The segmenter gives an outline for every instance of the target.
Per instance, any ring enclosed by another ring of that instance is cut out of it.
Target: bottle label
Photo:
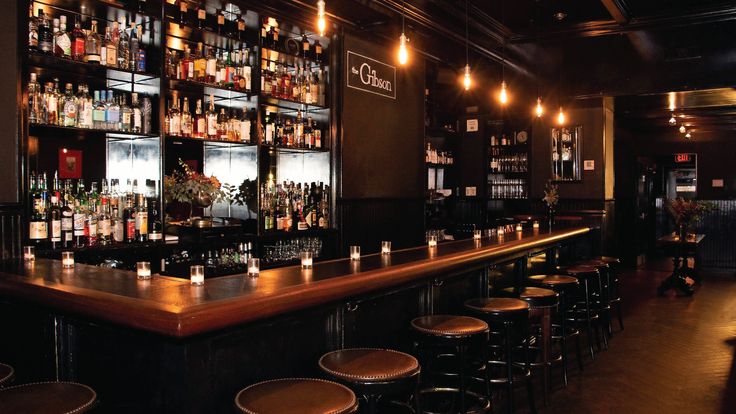
[[[52,220],[51,223],[51,240],[55,242],[60,242],[61,240],[61,220]]]
[[[321,218],[320,216],[318,221],[319,223],[319,227],[322,228],[326,228],[327,226],[327,221],[323,215]]]
[[[196,127],[196,131],[199,136],[204,135],[206,128],[206,123],[205,118],[201,117],[197,120]]]
[[[135,230],[137,231],[141,234],[147,234],[148,232],[147,214],[140,212],[136,214],[135,223]]]
[[[131,113],[125,112],[123,112],[122,115],[122,123],[125,125],[130,125],[131,121]]]
[[[180,118],[177,116],[172,116],[170,122],[170,134],[173,135],[179,135],[181,130]]]
[[[31,221],[29,227],[29,238],[33,240],[45,240],[48,236],[47,227],[47,223],[43,221]]]
[[[89,221],[85,229],[85,235],[90,237],[91,238],[95,238],[98,233],[97,228],[97,222]]]
[[[223,14],[219,14],[217,18],[217,21],[218,25],[224,25],[225,18]]]
[[[94,122],[104,122],[105,120],[105,113],[104,109],[96,109],[98,110],[93,110],[92,117]]]
[[[217,134],[217,124],[216,119],[214,116],[210,116],[209,118],[208,116],[207,129],[207,134],[210,136],[216,136]]]
[[[74,236],[82,236],[84,235],[85,227],[85,215],[83,214],[74,214],[73,219]]]
[[[152,231],[149,236],[149,240],[154,241],[162,240],[162,233],[161,233],[157,231]]]
[[[81,38],[79,38],[74,40],[72,47],[72,51],[74,56],[84,56],[85,52],[85,40]]]
[[[146,68],[146,54],[145,49],[141,48],[138,50],[137,63],[136,70],[140,72],[145,72]]]
[[[126,222],[126,239],[133,239],[135,234],[136,226],[136,220],[134,219],[128,219]]]
[[[111,233],[111,222],[108,218],[104,220],[100,220],[98,224],[99,234],[103,236],[104,237],[109,237]]]
[[[119,242],[123,242],[124,240],[123,222],[121,220],[117,220],[114,225],[113,230],[113,237],[114,241]]]
[[[64,231],[72,231],[73,229],[73,219],[70,217],[62,217],[61,222],[61,230]]]
[[[248,120],[244,120],[246,121],[241,121],[240,126],[240,137],[241,141],[246,142],[250,142],[251,140],[251,122]]]
[[[309,229],[309,226],[307,222],[303,221],[299,221],[297,227],[298,230],[300,231],[304,231]]]
[[[109,45],[104,49],[106,49],[105,56],[105,61],[107,66],[111,66],[113,67],[117,66],[117,48],[113,45]]]
[[[56,47],[58,51],[63,57],[67,57],[71,56],[71,41],[69,37],[65,35],[63,35],[56,38]]]
[[[136,108],[133,112],[132,123],[133,128],[137,129],[138,130],[142,129],[142,122],[141,113],[140,109]]]
[[[206,9],[202,8],[201,7],[198,11],[198,19],[203,20],[207,19],[206,18]]]

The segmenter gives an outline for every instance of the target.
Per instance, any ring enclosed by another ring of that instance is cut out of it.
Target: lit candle
[[[427,237],[428,245],[431,249],[432,248],[437,246],[437,236],[435,235],[430,235]]]
[[[350,260],[352,261],[356,261],[360,260],[361,255],[360,252],[360,246],[350,246],[349,248],[350,256]]]
[[[505,232],[504,228],[503,226],[499,226],[497,230],[497,235],[499,236],[503,236]]]
[[[151,278],[151,266],[150,262],[144,262],[146,261],[142,262],[137,262],[136,264],[137,274],[137,278],[140,280],[146,280]]]
[[[191,284],[196,286],[200,286],[204,284],[204,265],[194,265],[190,267],[190,280]]]
[[[70,251],[64,251],[66,252],[62,252],[62,267],[65,268],[73,268],[74,266],[74,253]]]
[[[301,268],[304,269],[311,269],[313,266],[313,253],[310,251],[303,251],[300,253],[301,261]]]
[[[24,246],[23,249],[23,257],[24,261],[35,261],[35,247],[33,246]]]
[[[538,221],[534,221],[533,224],[533,229],[539,229],[540,226]]]
[[[385,255],[386,254],[390,254],[391,252],[391,248],[392,242],[390,241],[382,241],[381,244],[381,253]]]
[[[249,258],[247,264],[247,272],[248,276],[253,277],[258,277],[260,272],[260,259],[258,258]]]
[[[480,240],[481,238],[481,230],[474,230],[473,235],[473,239],[476,240]]]
[[[523,231],[522,225],[521,224],[517,224],[515,228],[516,232],[520,232]]]

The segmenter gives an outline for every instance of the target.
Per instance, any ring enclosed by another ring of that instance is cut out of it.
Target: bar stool
[[[378,404],[382,397],[414,394],[414,410],[407,406],[411,412],[420,413],[418,391],[419,376],[421,371],[419,363],[416,358],[408,354],[392,350],[365,348],[355,348],[334,351],[324,354],[319,361],[319,365],[323,372],[344,383],[358,395],[362,395],[366,400],[368,408],[367,412],[371,414],[378,414]]]
[[[355,395],[349,388],[334,382],[318,379],[292,378],[286,378],[261,382],[247,387],[240,391],[235,398],[235,404],[239,411],[246,414],[351,414],[358,412],[358,403]]]
[[[92,408],[98,397],[93,389],[85,385],[72,382],[37,382],[0,389],[0,412],[7,413],[40,414],[75,414],[85,412]]]
[[[551,361],[551,350],[552,332],[551,317],[552,309],[557,307],[559,303],[559,296],[555,291],[548,289],[533,287],[524,287],[520,290],[512,287],[501,290],[502,294],[515,296],[529,304],[531,310],[530,315],[533,320],[538,320],[541,331],[540,340],[541,338],[541,347],[542,363],[531,363],[533,367],[538,366],[542,366],[543,384],[543,393],[545,405],[547,405],[549,400],[550,378],[551,364],[556,361]],[[561,363],[562,359],[560,356],[559,360]]]
[[[609,300],[611,296],[609,290],[611,287],[611,272],[608,264],[598,259],[589,259],[577,263],[582,266],[589,266],[594,267],[598,270],[600,282],[594,286],[594,299],[593,304],[600,314],[603,319],[602,323],[605,323],[604,338],[607,347],[607,338],[613,335],[611,315],[611,308]]]
[[[622,314],[620,288],[619,267],[620,263],[620,259],[616,257],[606,256],[600,256],[595,258],[607,264],[608,264],[610,275],[610,284],[607,290],[609,294],[608,302],[612,309],[616,307],[617,317],[619,322],[620,330],[624,329]]]
[[[432,353],[436,349],[432,357],[436,359],[439,355],[456,357],[458,372],[432,372],[439,375],[456,376],[458,380],[458,388],[433,387],[422,391],[422,406],[426,411],[427,400],[423,398],[425,394],[437,394],[450,393],[459,397],[459,403],[456,407],[454,398],[447,403],[451,405],[442,411],[467,413],[466,397],[470,396],[478,400],[478,406],[476,411],[485,412],[490,408],[490,400],[467,389],[467,380],[470,378],[466,375],[468,347],[474,343],[478,343],[484,350],[487,342],[489,330],[488,324],[480,319],[464,316],[442,315],[431,315],[412,319],[411,324],[412,329],[419,335],[417,345],[418,351],[422,354]],[[452,349],[454,353],[440,352],[448,347]],[[422,361],[422,365],[426,368],[432,366]],[[490,384],[486,380],[486,394]]]
[[[557,318],[557,323],[552,323],[553,331],[553,339],[559,339],[562,359],[564,385],[567,386],[568,382],[567,359],[567,339],[574,337],[576,342],[576,354],[580,370],[583,371],[583,365],[580,341],[580,331],[573,326],[567,326],[567,316],[569,312],[574,305],[570,303],[568,296],[572,294],[578,288],[579,284],[578,280],[574,277],[561,275],[534,275],[529,277],[529,281],[536,286],[553,290],[559,294],[559,308],[556,314]],[[559,329],[559,335],[554,334],[555,328]]]
[[[14,376],[14,370],[12,366],[0,363],[0,388],[8,384],[13,380]]]
[[[595,267],[585,266],[574,266],[566,269],[566,273],[582,282],[582,298],[578,297],[576,305],[573,311],[573,319],[576,324],[586,323],[586,333],[590,355],[592,360],[596,359],[593,347],[593,340],[595,339],[599,350],[601,349],[599,336],[593,332],[593,323],[599,324],[599,315],[594,311],[591,298],[593,282],[599,280],[599,275],[598,271]]]
[[[518,342],[529,343],[525,341],[515,341],[515,333],[524,332],[528,329],[530,307],[528,303],[522,300],[513,298],[479,298],[466,301],[463,305],[468,309],[480,315],[491,327],[489,342],[490,356],[486,362],[486,372],[491,384],[506,384],[508,399],[508,413],[514,413],[513,396],[514,385],[517,380],[525,379],[527,389],[529,406],[532,412],[536,413],[529,361],[528,348],[524,347],[524,358],[516,358],[514,350]],[[497,366],[505,369],[506,375],[502,378],[494,378],[490,370]],[[501,342],[494,341],[497,336]]]

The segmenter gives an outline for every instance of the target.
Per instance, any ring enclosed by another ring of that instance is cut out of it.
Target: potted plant
[[[675,224],[678,237],[681,241],[685,241],[691,226],[701,218],[703,214],[716,208],[713,203],[695,200],[689,200],[679,197],[678,198],[667,200],[666,207]]]
[[[194,207],[205,208],[212,206],[212,204],[218,201],[227,199],[227,194],[222,190],[222,186],[218,179],[214,176],[208,176],[197,172],[184,162],[179,160],[180,169],[175,170],[170,176],[166,176],[164,180],[164,194],[167,202],[176,201],[189,204],[190,208],[190,212],[189,217],[191,222]]]
[[[545,202],[548,208],[548,215],[549,225],[550,231],[554,223],[554,219],[555,209],[557,204],[559,200],[559,186],[555,184],[549,179],[545,185],[543,201]]]

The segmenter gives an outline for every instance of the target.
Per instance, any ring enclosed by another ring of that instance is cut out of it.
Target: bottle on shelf
[[[140,243],[148,242],[148,215],[147,200],[143,193],[137,193],[136,197],[135,224],[135,240]]]
[[[206,113],[206,138],[214,140],[218,137],[218,124],[217,114],[215,110],[214,101],[214,97],[211,93],[209,107]]]
[[[48,234],[47,211],[45,186],[45,180],[41,175],[35,176],[31,175],[30,189],[32,204],[32,209],[29,221],[29,241],[39,249],[45,247]]]
[[[97,20],[92,20],[91,24],[91,28],[85,40],[85,52],[84,61],[90,63],[99,64],[101,59],[101,54],[102,40],[97,30]]]
[[[207,16],[205,4],[201,1],[198,5],[197,10],[197,25],[198,29],[202,30],[202,29],[206,28],[206,16]]]
[[[43,53],[48,54],[53,54],[53,43],[54,37],[53,32],[49,18],[46,14],[44,14],[42,9],[39,9],[38,18],[38,50]]]
[[[86,37],[80,25],[78,16],[75,20],[75,24],[71,34],[71,51],[72,59],[79,61],[83,61],[85,56],[86,48]]]
[[[120,25],[118,45],[117,58],[117,68],[124,70],[131,70],[130,62],[132,54],[131,55],[130,38],[128,34],[125,29],[125,22],[123,21]]]
[[[29,33],[28,41],[28,45],[29,51],[34,52],[38,51],[38,17],[34,16],[33,9],[34,3],[30,1],[29,8],[29,26],[28,35]]]
[[[134,133],[141,133],[143,130],[143,114],[140,105],[138,101],[138,93],[133,92],[131,95],[131,110],[132,114],[131,123],[131,131]]]
[[[67,30],[67,17],[63,15],[59,17],[58,30],[54,34],[54,56],[61,58],[72,58],[72,44],[71,39]]]
[[[30,73],[30,80],[28,86],[28,95],[29,117],[29,122],[33,124],[38,123],[43,123],[42,118],[43,109],[42,104],[43,100],[40,85],[38,82],[36,73]]]
[[[67,127],[77,127],[77,98],[74,96],[71,82],[65,85],[65,93],[62,102],[61,106],[62,110],[60,113],[61,118],[60,125]]]
[[[205,115],[202,110],[202,100],[198,99],[196,102],[196,106],[193,125],[194,125],[194,136],[197,138],[206,138],[207,134],[207,123]]]
[[[179,20],[178,22],[180,26],[184,26],[187,25],[188,19],[188,1],[186,0],[179,0]]]
[[[239,136],[241,142],[250,143],[251,141],[251,137],[252,123],[247,107],[244,106],[241,120],[239,125],[240,129]]]
[[[183,107],[181,113],[180,119],[181,136],[188,137],[192,137],[193,133],[193,123],[191,114],[189,110],[189,102],[187,97],[183,97]]]

